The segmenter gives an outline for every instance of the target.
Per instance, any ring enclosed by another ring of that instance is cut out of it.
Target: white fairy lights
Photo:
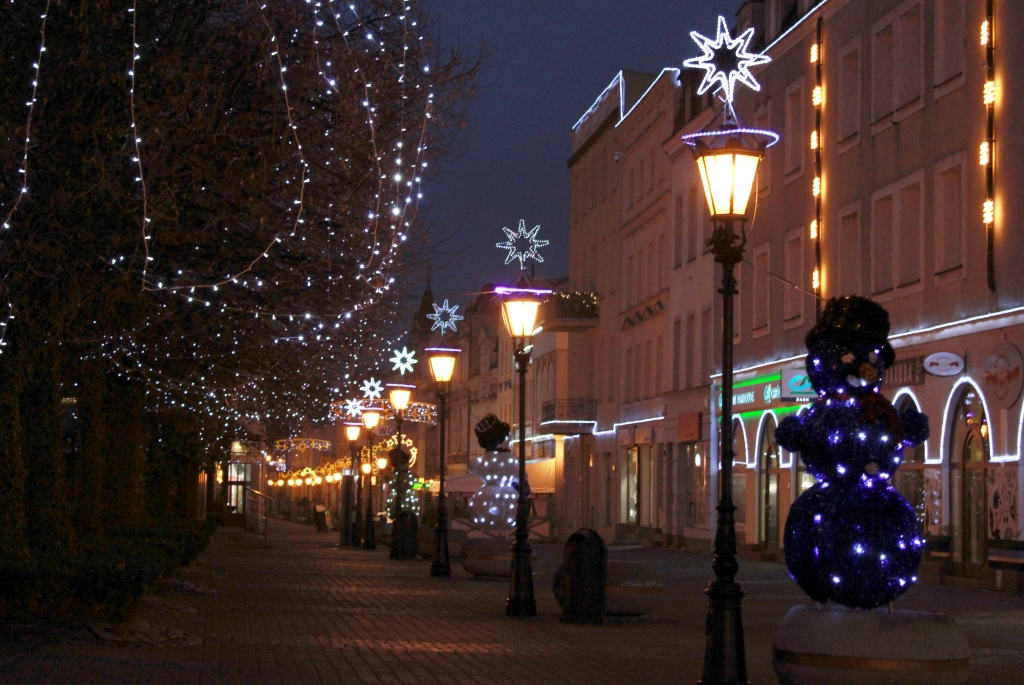
[[[412,373],[414,366],[418,361],[415,356],[415,352],[407,349],[407,347],[404,347],[400,350],[392,350],[394,356],[389,360],[393,365],[393,370],[398,371],[403,377],[406,372]]]
[[[506,266],[514,260],[519,260],[520,269],[524,271],[526,260],[533,259],[541,264],[544,260],[539,252],[539,248],[549,245],[549,241],[536,238],[541,226],[536,225],[533,229],[527,230],[524,220],[520,219],[518,230],[514,231],[506,227],[501,228],[507,238],[506,242],[496,243],[497,248],[508,250],[508,254],[504,262]]]

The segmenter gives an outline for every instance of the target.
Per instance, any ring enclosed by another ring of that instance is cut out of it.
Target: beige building
[[[802,410],[788,386],[802,366],[803,338],[815,320],[819,299],[845,293],[871,296],[890,310],[898,359],[885,388],[896,404],[913,403],[931,418],[932,438],[909,457],[896,483],[919,512],[932,575],[965,576],[997,586],[1013,582],[1024,550],[1019,527],[1022,360],[1024,331],[1024,272],[1019,267],[1023,204],[1010,192],[1024,177],[1012,151],[1022,144],[1011,114],[1024,94],[1024,63],[1011,36],[1024,22],[1024,4],[996,0],[991,18],[986,3],[967,0],[769,0],[746,3],[738,15],[738,27],[754,26],[771,63],[755,71],[762,91],[739,90],[736,108],[747,123],[780,132],[782,141],[769,151],[758,177],[756,215],[747,228],[746,259],[740,268],[736,331],[737,465],[734,470],[741,529],[748,551],[774,557],[792,500],[810,483],[797,458],[774,445],[773,428],[783,416]],[[720,368],[720,274],[703,246],[711,229],[693,159],[678,138],[711,122],[707,98],[694,98],[692,75],[669,69],[656,76],[620,74],[572,130],[571,285],[596,291],[602,305],[597,326],[579,338],[582,357],[593,356],[593,371],[582,375],[599,403],[594,436],[566,440],[566,479],[578,482],[574,522],[611,535],[700,548],[708,545],[719,474],[714,434]]]

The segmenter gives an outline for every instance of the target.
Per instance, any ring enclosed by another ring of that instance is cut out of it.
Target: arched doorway
[[[796,472],[797,476],[795,480],[796,486],[796,491],[794,495],[794,500],[817,482],[816,478],[808,472],[799,452],[794,452],[791,457],[796,467]],[[804,407],[797,411],[797,416],[802,416],[806,415],[808,411],[808,407]]]
[[[927,531],[927,509],[925,479],[925,445],[923,443],[914,447],[905,448],[902,455],[902,460],[894,480],[894,486],[911,505],[914,509],[919,526],[919,531],[924,535]],[[917,404],[909,394],[905,394],[896,401],[896,408],[900,413],[910,409],[920,410]]]
[[[767,549],[776,549],[779,545],[779,534],[780,522],[779,501],[781,468],[779,448],[775,440],[776,419],[772,413],[765,414],[762,424],[758,447],[758,467],[759,482],[758,501],[760,512],[759,542]]]
[[[733,422],[733,443],[734,461],[732,470],[733,476],[733,488],[732,499],[736,509],[734,517],[738,532],[744,532],[746,521],[746,491],[747,456],[746,437],[741,419],[736,418]]]
[[[988,523],[987,515],[986,465],[990,458],[988,421],[980,393],[973,386],[968,386],[961,393],[956,403],[950,428],[949,452],[951,503],[951,561],[955,569],[963,575],[978,578],[987,564],[986,544]]]

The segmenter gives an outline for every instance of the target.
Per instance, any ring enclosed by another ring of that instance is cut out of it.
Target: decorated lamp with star
[[[506,266],[515,260],[519,261],[520,269],[525,271],[525,264],[528,259],[532,259],[543,264],[544,260],[539,252],[539,248],[549,245],[549,241],[536,238],[541,226],[538,225],[531,229],[526,228],[525,220],[520,220],[518,230],[514,231],[506,227],[502,228],[507,238],[506,242],[497,243],[497,248],[509,250],[505,260]]]

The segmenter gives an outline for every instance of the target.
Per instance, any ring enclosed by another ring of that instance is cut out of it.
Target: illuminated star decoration
[[[754,28],[749,28],[733,40],[730,35],[726,19],[720,16],[718,22],[717,35],[714,41],[694,31],[689,34],[703,52],[702,56],[685,60],[683,64],[687,67],[704,69],[706,72],[697,94],[702,95],[718,82],[724,93],[725,102],[732,103],[735,92],[735,83],[739,81],[755,91],[760,91],[760,85],[751,73],[748,68],[770,62],[770,58],[762,54],[753,54],[748,51],[749,45],[754,35]]]
[[[518,258],[521,270],[525,269],[525,261],[532,258],[541,264],[544,260],[538,252],[539,248],[544,247],[550,243],[546,240],[541,240],[536,237],[540,227],[539,225],[528,231],[524,220],[520,220],[518,230],[514,231],[506,227],[501,228],[509,240],[502,243],[497,243],[497,248],[509,250],[505,261],[506,265]]]
[[[352,418],[359,418],[361,415],[363,410],[361,401],[357,399],[345,400],[345,412],[347,417]]]
[[[403,347],[402,350],[393,350],[395,356],[390,359],[393,365],[393,370],[399,371],[403,377],[406,372],[412,372],[414,365],[419,362],[415,357],[415,352]]]
[[[446,298],[441,306],[433,302],[434,313],[426,315],[428,319],[430,319],[434,321],[431,331],[440,328],[442,337],[445,333],[446,329],[450,328],[453,332],[457,331],[456,322],[464,320],[464,317],[456,314],[459,305],[449,306],[449,302]]]
[[[371,377],[370,379],[363,382],[362,387],[363,397],[368,400],[378,399],[382,397],[382,393],[383,387],[381,382]]]

